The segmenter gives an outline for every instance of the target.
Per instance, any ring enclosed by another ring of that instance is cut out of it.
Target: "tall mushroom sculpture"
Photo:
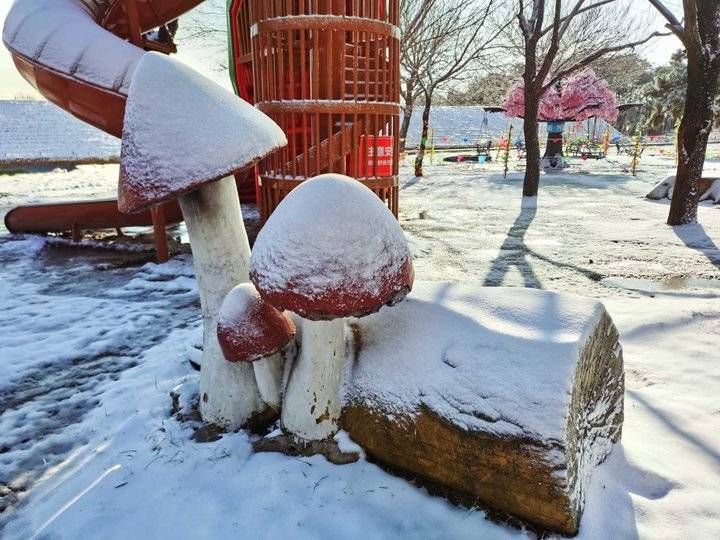
[[[230,174],[251,167],[257,160],[287,143],[283,131],[260,111],[178,62],[161,54],[149,53],[143,55],[134,73],[126,106],[122,140],[118,208],[125,213],[137,212],[175,197],[179,199],[192,248],[204,323],[203,360],[200,381],[200,410],[204,420],[231,429],[239,428],[264,409],[251,367],[243,363],[229,363],[224,360],[217,341],[216,320],[223,298],[236,284],[248,281],[249,243],[244,227],[236,184]]]
[[[400,302],[412,288],[414,275],[411,256],[401,228],[391,212],[372,191],[357,181],[339,174],[325,174],[302,183],[283,200],[258,235],[251,258],[251,279],[262,297],[277,308],[291,311],[301,317],[299,354],[291,371],[283,399],[281,418],[283,429],[301,443],[328,439],[337,431],[341,408],[340,393],[345,361],[345,317],[361,317],[377,311],[382,307]]]

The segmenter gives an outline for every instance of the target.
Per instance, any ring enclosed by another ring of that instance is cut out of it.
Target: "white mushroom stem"
[[[344,320],[340,318],[332,321],[311,321],[303,318],[300,329],[301,337],[299,355],[293,367],[283,399],[281,418],[283,429],[301,439],[308,440],[322,440],[330,437],[338,431],[338,422],[341,411],[340,393],[345,355]]]
[[[263,405],[251,366],[244,363],[230,363],[225,360],[219,346],[216,333],[217,317],[225,295],[237,284],[248,281],[249,241],[244,227],[237,189],[233,176],[209,183],[195,191],[178,197],[190,239],[203,316],[203,355],[200,382],[200,411],[204,420],[232,430],[240,428],[255,414],[263,410]]]
[[[253,362],[254,373],[262,400],[268,405],[277,411],[280,411],[280,389],[282,380],[284,361],[281,353],[277,353]]]

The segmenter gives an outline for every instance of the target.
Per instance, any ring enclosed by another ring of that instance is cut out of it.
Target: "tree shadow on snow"
[[[400,186],[400,190],[404,190],[405,189],[411,187],[416,184],[421,180],[421,177],[414,176],[410,176],[406,182]]]
[[[531,249],[525,243],[525,236],[537,213],[537,208],[523,208],[513,225],[507,233],[507,237],[500,248],[500,253],[492,262],[483,284],[485,286],[502,286],[505,276],[512,267],[516,267],[522,276],[525,287],[542,289],[543,287],[527,258],[528,255],[558,268],[569,270],[580,274],[594,282],[599,282],[604,278],[603,274],[569,263],[555,260]]]
[[[677,420],[673,419],[667,412],[651,403],[637,391],[627,390],[627,394],[641,404],[645,409],[659,420],[663,425],[683,439],[694,446],[710,459],[715,462],[716,466],[720,465],[720,450],[714,448],[708,443],[697,436],[683,429]]]
[[[525,243],[525,236],[537,213],[537,207],[523,208],[510,229],[497,257],[492,262],[483,284],[485,286],[501,286],[507,273],[512,267],[516,267],[522,276],[525,287],[542,289],[542,286],[527,258],[528,249]]]
[[[697,251],[704,255],[716,268],[720,269],[720,250],[707,233],[700,223],[691,224],[672,227],[673,231],[678,237],[687,247]]]
[[[534,257],[554,266],[558,268],[568,269],[580,274],[592,281],[597,282],[601,281],[605,276],[597,272],[573,264],[555,260],[526,247],[527,253]]]

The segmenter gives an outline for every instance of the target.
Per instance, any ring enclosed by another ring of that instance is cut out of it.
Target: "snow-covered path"
[[[200,337],[198,307],[190,259],[186,255],[165,266],[129,264],[117,254],[78,251],[2,235],[0,253],[0,501],[20,503],[0,515],[6,538],[25,538],[36,532],[60,538],[96,538],[222,536],[328,538],[507,538],[525,534],[486,521],[482,512],[456,508],[365,462],[337,468],[318,458],[298,460],[275,455],[251,455],[247,436],[239,433],[202,446],[190,441],[188,431],[169,418],[169,390],[179,382],[197,379],[186,363]],[[497,166],[431,166],[425,179],[402,176],[401,221],[414,249],[417,278],[539,287],[602,298],[619,327],[625,351],[627,394],[623,442],[594,478],[579,536],[587,538],[720,537],[720,373],[717,340],[720,322],[720,209],[701,207],[699,226],[672,229],[663,224],[669,207],[641,198],[670,167],[670,160],[647,158],[637,179],[621,173],[622,164],[614,157],[607,161],[578,163],[579,172],[543,177],[538,209],[520,209],[521,174],[513,173],[504,181]],[[48,175],[38,180],[61,196],[91,196],[114,190],[114,168],[109,166]],[[34,184],[18,177],[0,177],[0,209],[36,197]],[[1,195],[13,193],[10,205]]]
[[[139,271],[137,263],[128,269],[128,255],[113,251],[96,253],[46,245],[39,239],[17,240],[2,238],[0,242],[0,284],[2,340],[0,370],[0,511],[31,487],[38,476],[62,460],[75,448],[87,442],[86,436],[68,436],[67,427],[82,423],[88,412],[100,406],[103,383],[118,380],[124,371],[137,365],[141,352],[161,341],[174,329],[196,321],[198,310],[194,278],[186,261],[176,261],[165,267],[151,266]],[[131,253],[130,262],[139,256]]]

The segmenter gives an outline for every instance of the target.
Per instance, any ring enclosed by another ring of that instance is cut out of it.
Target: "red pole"
[[[151,207],[151,214],[153,223],[153,227],[156,255],[156,259],[159,264],[167,262],[169,258],[167,238],[165,226],[165,217],[162,205]]]

